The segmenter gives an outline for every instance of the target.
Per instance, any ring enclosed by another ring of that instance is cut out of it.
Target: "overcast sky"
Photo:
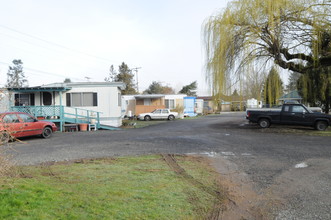
[[[54,1],[40,0],[10,0],[2,3],[0,10],[0,87],[6,83],[8,67],[14,59],[21,59],[30,86],[36,86],[56,82],[62,82],[66,77],[74,81],[89,81],[103,81],[109,73],[109,68],[112,64],[117,68],[124,61],[130,68],[141,67],[138,73],[139,91],[145,90],[154,80],[174,88],[178,91],[181,87],[194,81],[198,81],[199,95],[206,95],[209,91],[205,81],[203,51],[201,32],[202,26],[205,19],[226,7],[228,0],[119,0],[58,0]]]

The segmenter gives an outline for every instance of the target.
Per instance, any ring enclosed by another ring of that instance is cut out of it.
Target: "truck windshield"
[[[308,110],[308,106],[307,108],[306,106],[302,104],[303,108],[309,112],[309,113],[313,113],[313,110],[312,112],[309,108]]]
[[[305,106],[307,110],[309,113],[313,113],[313,111],[309,109]]]

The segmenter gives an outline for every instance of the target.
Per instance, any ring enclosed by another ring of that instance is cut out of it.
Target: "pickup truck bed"
[[[331,123],[331,116],[329,115],[314,112],[310,110],[305,106],[301,104],[284,104],[281,108],[273,109],[248,109],[246,112],[246,117],[250,122],[257,123],[263,128],[268,128],[272,124],[296,125],[309,126],[314,127],[318,130],[326,130]]]

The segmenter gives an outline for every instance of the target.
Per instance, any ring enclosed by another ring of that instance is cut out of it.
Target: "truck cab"
[[[314,123],[315,119],[315,114],[304,106],[305,105],[297,104],[285,104],[282,106],[281,117],[280,115],[282,124],[291,124],[296,125],[294,124],[304,125],[308,125]]]

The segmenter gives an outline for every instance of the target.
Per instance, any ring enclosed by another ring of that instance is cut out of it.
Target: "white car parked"
[[[138,115],[138,119],[148,121],[154,119],[160,119],[173,120],[178,117],[178,113],[176,112],[171,112],[170,109],[155,109],[155,110],[149,113],[143,113]]]

